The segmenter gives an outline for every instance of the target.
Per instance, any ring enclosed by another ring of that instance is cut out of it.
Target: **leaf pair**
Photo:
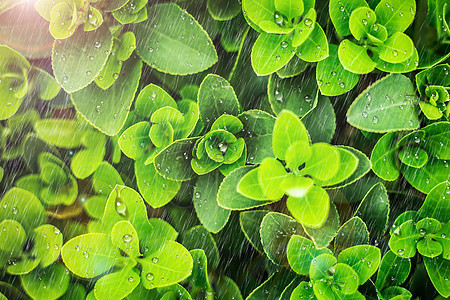
[[[0,98],[0,120],[7,119],[14,115],[18,110],[25,98],[33,92],[37,92],[38,97],[43,100],[50,100],[56,96],[60,89],[53,77],[41,69],[30,65],[26,58],[8,46],[0,45],[0,88],[2,91]]]
[[[96,169],[92,176],[92,187],[96,194],[84,200],[86,201],[81,200],[84,204],[84,208],[87,214],[91,217],[96,219],[100,219],[103,214],[106,205],[107,199],[110,193],[116,185],[124,185],[123,181],[120,175],[114,167],[105,161]]]
[[[304,282],[300,283],[294,290],[292,296],[298,296],[306,294],[319,299],[335,299],[335,297],[341,298],[350,296],[359,299],[365,299],[357,290],[359,286],[363,284],[375,273],[379,266],[381,257],[380,250],[373,246],[361,245],[348,248],[338,254],[337,259],[328,248],[316,248],[313,242],[301,236],[294,236],[290,239],[287,249],[287,257],[290,265],[295,272],[301,275],[307,275],[311,278],[312,288],[308,292],[308,283]]]
[[[112,15],[118,22],[122,24],[139,23],[145,21],[147,18],[147,11],[146,6],[149,0],[129,0],[123,5],[117,9],[112,11]]]
[[[61,148],[72,149],[83,146],[81,150],[75,153],[71,161],[71,169],[76,178],[84,179],[89,176],[99,167],[103,160],[106,152],[106,144],[107,140],[104,134],[98,131],[88,127],[89,125],[83,123],[83,121],[78,121],[66,119],[44,119],[35,123],[35,129],[39,138],[51,145]],[[118,159],[114,158],[115,162]]]
[[[0,146],[2,150],[2,154],[1,156],[3,160],[10,160],[18,157],[24,154],[26,147],[25,148],[26,143],[30,138],[33,134],[33,127],[36,121],[40,119],[38,112],[35,110],[29,110],[22,113],[18,113],[11,117],[6,121],[5,127],[1,127],[0,134]]]
[[[43,18],[50,22],[49,30],[52,35],[55,39],[65,39],[69,37],[74,33],[78,26],[78,20],[80,16],[78,11],[83,7],[83,2],[79,0],[61,0],[57,1],[45,0],[38,0],[35,5],[36,9]],[[91,8],[94,10],[98,13],[98,12],[95,8]]]
[[[391,181],[396,180],[401,172],[407,181],[417,189],[424,193],[428,193],[438,184],[448,180],[447,162],[445,161],[449,159],[449,128],[450,124],[447,122],[438,122],[405,135],[401,139],[394,133],[388,133],[381,137],[373,149],[371,159],[373,166],[373,171],[381,178]]]
[[[0,226],[2,229],[0,232],[1,239],[5,242],[0,246],[0,261],[3,266],[8,261],[7,271],[11,274],[20,275],[29,273],[39,265],[41,268],[45,268],[52,264],[59,256],[63,241],[62,233],[54,225],[44,224],[46,220],[45,210],[37,197],[30,192],[19,188],[12,188],[5,194],[0,203],[2,208],[0,211]]]
[[[40,174],[28,175],[21,178],[15,183],[18,187],[31,192],[37,196],[43,203],[50,206],[62,204],[67,206],[73,204],[77,197],[78,193],[78,185],[76,180],[72,175],[66,165],[57,157],[47,152],[39,154],[39,168]]]

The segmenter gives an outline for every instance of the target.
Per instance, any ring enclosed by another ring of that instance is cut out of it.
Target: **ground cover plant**
[[[325,299],[449,299],[450,295],[450,3],[446,0],[4,0],[0,1],[0,299],[249,299]]]

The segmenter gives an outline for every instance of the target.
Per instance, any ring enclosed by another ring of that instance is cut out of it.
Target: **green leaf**
[[[423,257],[424,263],[428,274],[434,286],[440,295],[444,297],[450,297],[450,286],[448,282],[448,279],[450,275],[450,261],[441,257],[437,257],[433,258]]]
[[[330,0],[329,7],[329,14],[332,22],[337,32],[341,36],[347,36],[351,34],[349,26],[349,22],[352,12],[356,9],[360,7],[369,7],[365,0]]]
[[[186,138],[191,134],[195,135],[193,132],[199,120],[199,108],[197,102],[190,100],[186,100],[178,101],[178,108],[181,113],[184,117],[184,123],[179,125],[174,128],[174,135],[175,139],[182,139]]]
[[[409,275],[411,268],[411,264],[410,259],[404,258],[399,257],[393,252],[389,250],[383,257],[381,261],[376,280],[376,286],[379,290],[383,290],[386,287],[391,286],[400,285],[406,280]]]
[[[292,37],[292,43],[293,47],[297,47],[304,43],[314,30],[316,26],[320,26],[316,23],[316,19],[317,15],[316,12],[314,8],[311,8],[303,17],[302,21],[298,23],[295,27],[294,35]]]
[[[238,182],[236,187],[236,191],[241,195],[252,200],[260,200],[258,201],[271,200],[263,193],[263,188],[259,182],[258,178],[259,172],[259,168],[255,168],[246,172],[243,176]]]
[[[3,209],[0,209],[0,220],[6,220],[4,219],[14,220],[20,223],[27,234],[27,236],[31,234],[33,229],[45,223],[46,219],[45,210],[37,197],[30,192],[19,188],[13,187],[6,192],[1,200],[0,205]]]
[[[296,299],[306,298],[313,299],[317,299],[315,296],[314,291],[310,286],[308,282],[304,281],[302,281],[294,290],[291,295],[291,298]]]
[[[316,281],[325,280],[328,274],[328,271],[333,267],[337,267],[337,260],[332,254],[324,253],[314,258],[311,263],[309,270],[309,277],[314,281],[312,282],[316,283]]]
[[[238,15],[241,10],[241,3],[237,0],[224,0],[218,1],[208,0],[207,3],[207,7],[209,12],[214,19],[220,21],[224,21],[229,20],[233,18]]]
[[[76,148],[81,146],[82,140],[85,133],[82,129],[84,129],[74,120],[62,119],[58,119],[45,119],[39,120],[34,123],[34,129],[36,130],[38,137],[48,144],[53,145],[57,147],[64,148]]]
[[[239,118],[243,124],[243,126],[247,132],[243,137],[246,143],[247,149],[247,163],[256,164],[262,162],[263,159],[267,157],[274,157],[272,149],[272,136],[273,128],[276,118],[265,112],[258,110],[249,110],[240,114]]]
[[[258,169],[258,175],[257,179],[261,189],[266,198],[270,200],[276,200],[281,198],[284,194],[284,190],[279,188],[283,186],[284,182],[288,175],[283,165],[277,160],[273,158],[265,158],[261,164]]]
[[[339,153],[340,161],[338,164],[339,168],[333,177],[323,181],[315,180],[315,184],[322,186],[329,186],[337,184],[345,180],[352,175],[355,171],[358,165],[358,160],[357,156],[350,151],[343,148],[336,147]]]
[[[244,166],[234,170],[227,175],[219,186],[219,190],[217,194],[217,201],[220,206],[226,209],[235,210],[242,210],[265,205],[271,202],[266,200],[257,200],[249,198],[243,195],[239,191],[240,181],[243,181],[243,177],[251,171],[253,171],[250,178],[252,183],[253,188],[258,187],[260,190],[259,184],[257,180],[257,175],[258,169],[251,166]],[[262,193],[262,189],[258,193],[258,198],[266,197]],[[244,182],[241,188],[246,188],[249,186],[246,184]],[[254,196],[254,193],[250,194]]]
[[[329,98],[319,94],[317,106],[311,111],[301,119],[308,131],[310,135],[311,140],[313,143],[324,142],[331,142],[332,139],[335,133],[336,125],[336,118],[334,110]]]
[[[383,44],[379,46],[380,51],[378,56],[383,60],[390,63],[400,63],[405,61],[413,55],[414,51],[414,46],[413,42],[410,37],[405,34],[401,32],[396,32],[387,39]]]
[[[95,8],[91,6],[89,6],[87,22],[85,22],[84,29],[84,31],[90,31],[95,30],[102,25],[103,21],[102,13]]]
[[[57,82],[54,77],[53,77],[48,73],[41,69],[33,66],[30,73],[31,79],[32,84],[37,84],[34,88],[38,93],[39,98],[45,101],[50,100],[56,97],[60,91],[62,89]]]
[[[399,300],[406,299],[404,300],[413,298],[412,297],[412,295],[410,291],[402,287],[396,286],[391,286],[382,291],[382,296],[387,298],[388,299],[397,299]]]
[[[241,121],[236,117],[231,115],[224,114],[219,117],[219,118],[215,120],[211,127],[211,131],[218,130],[225,130],[233,134],[237,134],[239,132],[243,129],[243,125]]]
[[[302,0],[286,0],[288,1],[280,0],[275,0],[274,2],[276,10],[278,11],[285,16],[290,20],[295,17],[301,16],[303,14],[304,8],[304,4]]]
[[[262,220],[260,229],[261,241],[264,251],[268,257],[273,263],[287,267],[288,267],[289,263],[287,255],[288,243],[293,235],[305,235],[301,225],[289,216],[279,213],[273,212],[269,212]]]
[[[340,227],[336,235],[335,242],[335,250],[337,253],[352,246],[368,244],[369,242],[369,233],[367,229],[366,224],[358,217],[352,217]]]
[[[339,215],[335,205],[331,202],[329,214],[324,224],[319,228],[311,228],[303,225],[304,230],[313,241],[317,248],[327,247],[336,235],[339,228]]]
[[[423,148],[427,151],[429,156],[433,156],[440,159],[446,160],[450,159],[450,122],[437,122],[422,128],[426,135],[423,141]]]
[[[390,208],[388,196],[387,191],[384,185],[381,182],[374,185],[367,193],[355,212],[355,216],[357,216],[364,220],[366,224],[371,235],[372,236],[380,237],[383,236],[386,230]]]
[[[411,82],[407,77],[397,74],[391,74],[379,80],[373,84],[357,97],[350,107],[347,113],[347,121],[353,126],[359,129],[371,132],[384,132],[404,130],[412,130],[419,127],[419,122],[417,110],[417,104],[418,100]]]
[[[339,169],[340,165],[340,151],[335,147],[325,143],[316,143],[311,146],[311,151],[313,154],[305,163],[305,167],[300,170],[300,174],[305,175],[310,175],[314,179],[319,181],[326,181],[332,179],[337,173]]]
[[[215,291],[215,295],[216,295],[218,299],[228,299],[243,300],[243,298],[239,289],[239,288],[235,282],[231,279],[225,276],[221,276],[217,282],[216,280],[216,285],[217,287]]]
[[[294,56],[283,68],[279,69],[276,73],[280,78],[287,78],[294,77],[305,71],[309,65],[310,64],[302,60],[297,56]]]
[[[77,92],[71,94],[71,98],[78,112],[80,112],[87,121],[95,127],[104,133],[112,136],[117,134],[122,128],[127,118],[132,101],[136,92],[141,74],[142,62],[138,59],[130,59],[124,63],[123,70],[112,86],[106,90],[99,88],[96,83],[92,83],[87,87]]]
[[[257,25],[264,21],[274,22],[274,14],[276,9],[274,1],[270,0],[265,0],[261,1],[257,0],[243,0],[242,8],[245,13],[244,15],[254,23]]]
[[[174,138],[174,133],[173,126],[169,123],[165,123],[167,124],[153,124],[150,129],[149,132],[150,139],[153,144],[158,148],[163,148],[169,145],[173,142]],[[157,151],[156,149],[155,152]]]
[[[140,279],[139,275],[130,268],[125,268],[116,272],[105,275],[96,282],[94,290],[95,297],[98,299],[112,298],[117,299],[121,299],[125,297],[131,293],[140,283]]]
[[[141,277],[144,287],[148,289],[156,287],[165,287],[181,281],[186,278],[191,274],[193,267],[193,260],[190,252],[180,244],[173,241],[168,241],[158,250],[149,254],[146,258],[138,260],[142,267]]]
[[[391,236],[389,242],[389,246],[391,250],[399,256],[405,258],[413,257],[416,252],[416,244],[415,240],[417,240],[422,237],[417,230],[413,223],[413,220],[410,220],[397,227]]]
[[[71,169],[73,173],[77,178],[84,179],[89,176],[99,167],[102,162],[105,155],[105,151],[106,137],[101,133],[97,131],[91,131],[90,134],[85,134],[82,140],[82,144],[86,147],[82,150],[77,152],[72,159],[71,164]]]
[[[296,141],[287,149],[285,157],[286,164],[286,168],[291,169],[289,170],[297,171],[300,166],[310,159],[310,158],[312,154],[311,148],[308,141]]]
[[[98,75],[105,64],[112,47],[112,37],[108,29],[104,26],[97,30],[90,32],[85,32],[80,28],[69,38],[55,42],[52,51],[52,62],[55,78],[67,93],[71,93],[79,90],[90,84]]]
[[[151,235],[148,234],[152,227],[148,220],[145,204],[139,194],[131,188],[117,185],[110,194],[107,201],[104,213],[100,221],[101,225],[99,232],[105,232],[109,234],[116,223],[124,220],[128,220],[131,223],[141,239]]]
[[[206,292],[206,296],[207,295],[212,293],[212,288],[210,284],[208,279],[207,260],[206,256],[203,250],[198,249],[192,250],[190,252],[194,262],[193,267],[192,273],[188,280],[194,288],[199,288],[202,290],[196,296],[202,295],[202,292]]]
[[[447,222],[450,218],[450,202],[446,199],[446,195],[450,192],[450,187],[448,182],[442,182],[434,187],[428,194],[424,202],[418,212],[418,215],[422,218],[428,217],[436,219],[442,222]]]
[[[217,62],[218,59],[216,51],[210,38],[201,26],[191,15],[184,11],[177,5],[173,3],[151,5],[148,11],[148,15],[153,16],[145,22],[138,24],[135,32],[137,43],[137,52],[142,59],[149,65],[159,71],[176,75],[184,75],[196,73],[207,69]],[[166,22],[166,20],[179,20],[176,22]]]
[[[149,84],[142,89],[137,97],[135,104],[135,112],[140,116],[144,118],[150,119],[151,115],[157,110],[163,107],[169,106],[177,109],[177,104],[173,98],[164,90],[160,87],[153,84]]]
[[[358,82],[359,76],[351,72],[346,70],[342,65],[339,60],[338,53],[338,46],[331,44],[329,46],[329,56],[325,59],[318,62],[316,70],[316,77],[320,90],[323,95],[330,96],[337,96],[345,93],[351,90]]]
[[[371,155],[372,169],[375,174],[381,178],[388,181],[393,181],[397,179],[399,175],[399,171],[397,165],[396,150],[397,152],[396,141],[396,133],[387,133],[380,138],[377,143],[374,147]]]
[[[99,74],[95,79],[96,84],[101,88],[105,90],[109,88],[116,80],[121,72],[122,68],[122,63],[129,58],[136,47],[136,42],[134,34],[130,31],[125,33],[119,38],[121,39],[114,38],[112,50],[105,65]]]
[[[416,2],[413,0],[409,0],[405,1],[401,0],[381,0],[378,4],[375,9],[375,13],[377,17],[378,22],[385,27],[390,35],[396,32],[402,32],[406,30],[412,22],[415,16],[416,10]]]
[[[309,136],[307,131],[305,127],[295,114],[291,112],[286,110],[281,112],[278,117],[275,123],[273,131],[273,137],[272,141],[273,149],[274,154],[281,160],[285,160],[285,156],[288,149],[294,142],[299,141],[309,141]]]
[[[416,69],[419,63],[419,56],[418,52],[416,48],[413,48],[413,52],[412,56],[408,59],[400,63],[395,63],[395,64],[384,61],[380,59],[375,55],[374,55],[373,59],[377,64],[376,68],[384,72],[397,73],[405,73],[413,71]]]
[[[226,224],[232,211],[220,207],[217,202],[217,195],[220,184],[223,178],[220,172],[215,171],[204,176],[200,176],[195,185],[193,201],[196,213],[200,221],[207,230],[214,233],[219,232]]]
[[[333,254],[328,248],[323,248],[317,249],[312,241],[308,239],[298,235],[294,235],[290,240],[287,249],[287,255],[291,268],[297,273],[301,275],[309,275],[310,266],[314,258],[318,257],[319,255],[326,254]]]
[[[353,268],[346,264],[342,263],[338,263],[334,266],[335,272],[333,277],[335,284],[339,286],[340,288],[339,292],[345,295],[350,295],[356,293],[358,287],[361,283],[361,279],[358,279],[359,275]]]
[[[111,233],[111,241],[113,245],[119,248],[123,251],[130,257],[137,257],[141,255],[139,248],[139,241],[136,230],[133,227],[130,222],[124,220],[117,223],[113,226]]]
[[[419,168],[415,168],[404,165],[401,166],[401,170],[403,175],[408,182],[415,188],[423,193],[427,194],[438,184],[442,182],[449,181],[448,164],[444,161],[433,158],[435,157],[430,157],[427,163],[423,167]]]
[[[185,181],[192,178],[197,174],[191,169],[192,150],[194,146],[196,138],[189,138],[176,141],[168,146],[164,149],[160,151],[154,159],[154,164],[158,173],[165,178],[176,181]]]
[[[112,12],[112,14],[117,21],[122,24],[138,23],[143,21],[147,19],[147,10],[145,7],[147,3],[147,0],[131,0],[120,8]]]
[[[22,225],[18,222],[14,220],[9,220],[7,219],[0,222],[0,226],[2,229],[0,233],[0,238],[3,242],[0,246],[0,250],[10,254],[10,256],[17,256],[21,254],[23,246],[26,240],[27,236]]]
[[[97,169],[93,175],[92,179],[92,183],[95,191],[96,191],[100,194],[110,195],[109,194],[117,184],[120,185],[124,185],[120,175],[117,171],[113,166],[106,162],[102,162],[102,163]]]
[[[300,198],[305,196],[310,190],[313,187],[314,183],[311,179],[311,178],[294,175],[290,174],[283,180],[281,187],[289,197],[290,196]]]
[[[255,73],[259,76],[265,76],[277,71],[287,64],[295,54],[295,50],[291,44],[291,40],[288,35],[278,35],[267,33],[261,33],[254,44],[251,53],[251,64]]]
[[[303,60],[309,62],[315,62],[320,61],[327,58],[329,54],[329,47],[327,39],[325,33],[321,27],[317,22],[312,32],[310,33],[308,37],[301,45],[296,48],[296,55]]]
[[[293,217],[301,223],[306,226],[314,228],[320,228],[325,222],[328,216],[329,211],[330,207],[330,200],[327,192],[323,189],[317,186],[313,186],[303,197],[288,197],[286,204]]]
[[[262,254],[264,253],[263,246],[261,242],[260,227],[262,221],[265,216],[268,212],[267,210],[254,210],[250,211],[241,212],[239,216],[239,220],[242,231],[250,243],[256,250]]]
[[[351,152],[357,157],[358,161],[358,165],[356,169],[352,174],[352,175],[342,182],[338,184],[326,188],[340,188],[349,185],[353,183],[362,177],[370,171],[372,165],[370,161],[366,155],[358,150],[351,147],[345,146],[338,146],[336,147],[341,148],[347,150]]]
[[[278,272],[273,272],[266,281],[265,281],[251,292],[250,295],[245,299],[248,300],[271,299],[279,299],[279,298],[283,292],[285,287],[295,278],[293,274],[287,270],[282,269]]]
[[[173,199],[178,192],[181,186],[181,182],[175,181],[170,180],[165,178],[158,173],[154,164],[145,165],[145,156],[135,162],[135,170],[137,183],[139,190],[146,202],[155,208],[162,207]]]
[[[412,167],[419,168],[425,165],[428,159],[428,155],[427,154],[423,149],[419,148],[403,148],[398,154],[398,158],[402,163]]]
[[[284,79],[274,75],[269,76],[268,93],[269,101],[272,109],[275,114],[278,115],[285,109],[290,111],[301,117],[305,116],[307,114],[316,106],[318,97],[318,89],[316,84],[309,74],[311,73],[306,73],[295,77]],[[298,89],[291,88],[298,85]]]
[[[70,5],[66,2],[60,2],[56,3],[50,13],[50,25],[49,30],[52,35],[56,39],[65,39],[71,36],[77,27],[76,21],[77,17],[77,8],[74,4]]]
[[[60,254],[61,248],[63,244],[63,236],[58,228],[54,226],[49,224],[45,224],[38,227],[34,229],[34,237],[33,235],[34,246],[32,252],[36,258],[40,259],[40,264],[43,269],[47,267],[57,260]]]
[[[376,21],[376,16],[374,12],[369,7],[362,6],[352,11],[349,21],[349,28],[351,33],[359,42],[363,37],[367,37],[371,31],[372,27]]]
[[[419,253],[423,256],[433,258],[441,255],[443,250],[443,249],[442,245],[438,242],[428,238],[426,238],[418,241],[417,245],[417,249]]]
[[[217,268],[220,259],[219,255],[219,251],[217,247],[216,243],[212,235],[204,226],[199,225],[191,228],[183,234],[183,244],[188,250],[199,249],[204,250],[207,257],[208,266],[212,269]],[[258,228],[259,230],[259,223]]]
[[[357,74],[366,74],[372,72],[377,64],[368,56],[367,49],[352,42],[346,39],[339,44],[338,52],[338,56],[341,63],[344,69],[350,72]]]
[[[213,122],[218,119],[221,115],[226,114],[237,116],[240,112],[240,105],[235,94],[232,86],[223,78],[217,75],[209,74],[203,80],[200,86],[198,97],[198,103],[201,120],[208,130]]]
[[[24,257],[24,258],[18,261],[14,260],[11,262],[14,262],[7,267],[7,271],[9,274],[16,275],[24,275],[29,273],[37,267],[39,263],[39,259],[33,259],[30,257]]]
[[[36,269],[29,273],[20,277],[23,288],[33,299],[47,299],[51,300],[60,298],[67,290],[70,284],[70,279],[71,277],[64,266],[60,264],[54,264],[44,269]]]
[[[338,262],[348,264],[358,274],[359,280],[360,285],[364,284],[377,270],[380,264],[381,256],[380,250],[374,246],[366,245],[361,245],[357,246],[354,246],[341,251],[338,257]]]
[[[61,255],[64,263],[75,275],[86,278],[93,278],[104,273],[117,264],[120,257],[120,254],[117,248],[113,246],[108,235],[97,233],[89,233],[74,238],[65,243],[61,251]]]

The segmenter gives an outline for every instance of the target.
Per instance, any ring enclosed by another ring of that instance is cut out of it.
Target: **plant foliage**
[[[145,0],[0,0],[0,299],[250,299],[384,299],[447,299],[450,295],[450,4],[444,0],[204,0],[149,1]]]

